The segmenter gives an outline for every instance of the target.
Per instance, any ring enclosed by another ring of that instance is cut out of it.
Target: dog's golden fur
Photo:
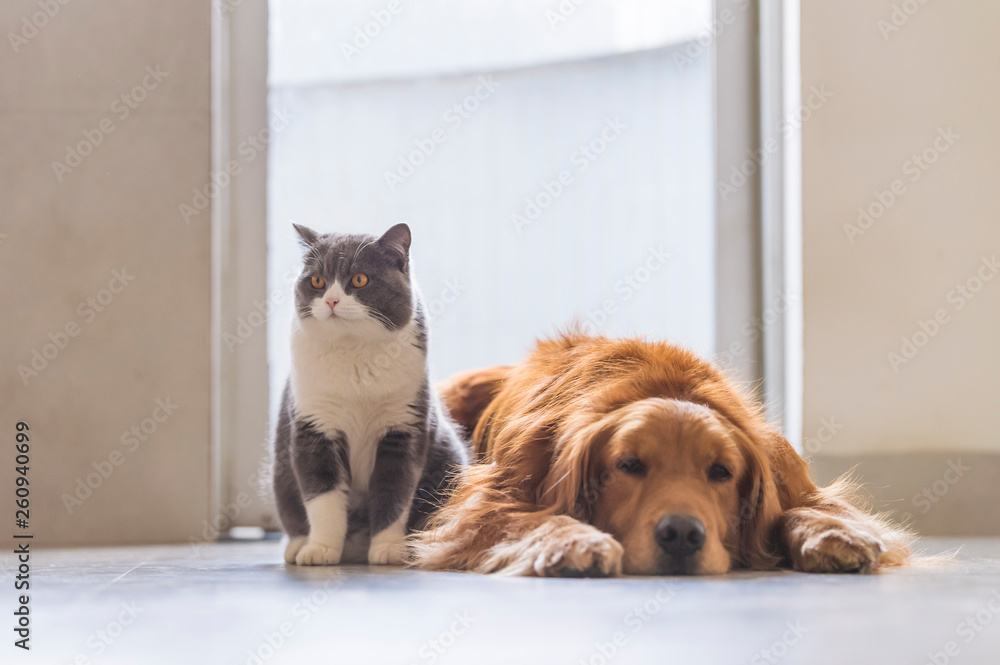
[[[810,572],[870,571],[906,563],[910,534],[860,509],[850,498],[852,487],[845,481],[821,490],[810,481],[806,463],[730,380],[690,352],[665,343],[592,337],[572,333],[541,343],[521,365],[478,370],[455,376],[442,386],[443,396],[457,421],[470,430],[478,463],[471,466],[462,485],[413,542],[413,562],[422,568],[548,576],[592,576],[621,574],[724,573],[732,568],[769,569],[782,565]],[[705,526],[704,546],[693,556],[666,555],[653,533],[659,519],[673,513],[694,516]]]

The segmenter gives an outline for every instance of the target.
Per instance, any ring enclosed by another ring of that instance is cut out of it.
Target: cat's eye
[[[366,274],[360,273],[356,273],[351,279],[351,283],[353,287],[360,288],[366,286],[369,280]]]
[[[313,288],[317,289],[321,289],[325,287],[326,283],[324,278],[318,275],[314,275],[311,279],[311,284]]]
[[[732,478],[731,472],[724,466],[720,464],[713,464],[708,471],[708,476],[711,481],[720,482],[728,480]]]
[[[645,472],[646,466],[638,457],[627,457],[618,461],[617,466],[618,469],[623,472],[630,475],[640,475]]]

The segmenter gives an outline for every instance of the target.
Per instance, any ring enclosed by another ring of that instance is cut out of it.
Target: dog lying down
[[[468,468],[465,480],[424,531],[413,537],[413,564],[426,569],[543,576],[722,574],[734,569],[767,570],[782,566],[816,573],[867,572],[908,563],[911,534],[856,507],[850,500],[852,486],[845,481],[820,489],[810,481],[807,464],[728,379],[692,353],[666,343],[570,334],[540,343],[523,364],[466,372],[445,382],[441,391],[457,422],[472,432],[472,447],[480,462]]]

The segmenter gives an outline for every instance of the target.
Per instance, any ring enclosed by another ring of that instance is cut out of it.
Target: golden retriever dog
[[[850,482],[818,489],[809,478],[807,464],[753,404],[742,396],[736,384],[692,353],[669,344],[630,339],[620,340],[571,333],[543,343],[521,365],[466,372],[444,383],[442,393],[456,420],[472,433],[472,447],[478,458],[455,493],[413,542],[412,563],[426,569],[542,576],[721,574],[735,568],[765,570],[781,566],[817,573],[868,572],[908,562],[910,534],[856,507],[850,500]]]

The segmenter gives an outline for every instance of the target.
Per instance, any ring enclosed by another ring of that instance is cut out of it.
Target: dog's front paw
[[[369,548],[368,555],[368,562],[372,565],[399,565],[403,562],[406,549],[404,540],[391,540],[393,541],[372,542]]]
[[[543,541],[543,546],[533,565],[535,574],[548,577],[606,577],[621,575],[624,552],[622,545],[609,535],[589,525],[579,523],[575,523],[556,530]]]
[[[295,564],[302,566],[313,566],[336,565],[340,563],[342,554],[342,548],[336,548],[330,547],[317,543],[305,543],[298,552],[295,557]]]
[[[799,551],[792,553],[794,569],[805,572],[820,573],[869,572],[876,568],[886,548],[881,540],[865,531],[845,523],[819,531],[805,539]]]

